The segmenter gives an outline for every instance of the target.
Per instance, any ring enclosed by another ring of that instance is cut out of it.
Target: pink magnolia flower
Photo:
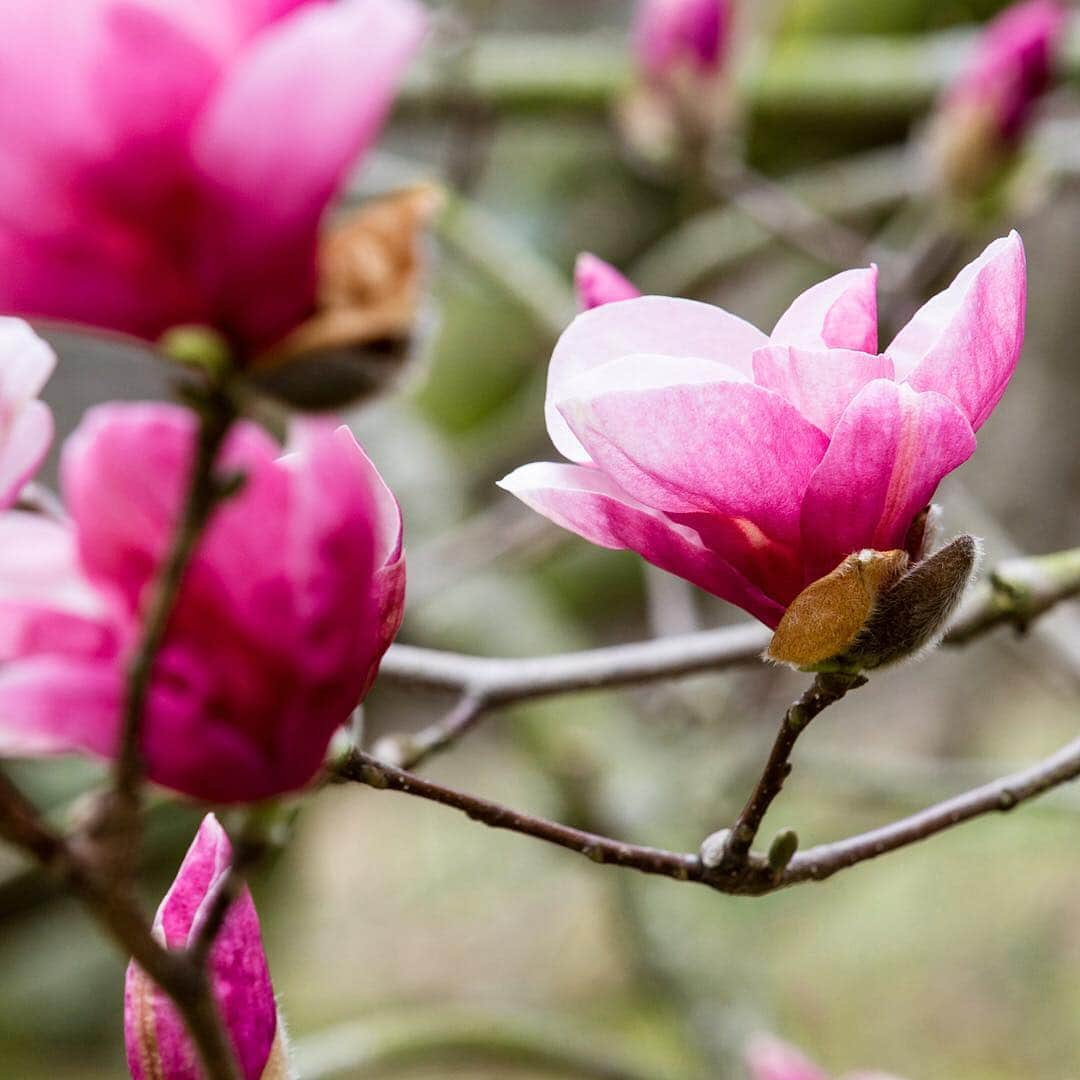
[[[423,10],[415,0],[55,0],[43,3],[0,0],[0,144],[0,310],[98,325],[153,338],[179,323],[205,323],[220,329],[242,350],[271,344],[307,316],[314,299],[316,241],[320,218],[351,162],[373,142],[387,112],[396,82],[424,32]]]
[[[210,951],[208,965],[213,991],[244,1080],[286,1075],[279,1064],[286,1056],[271,979],[262,944],[257,912],[246,886],[232,903]],[[134,1080],[201,1080],[204,1074],[181,1017],[169,999],[133,960],[127,969],[124,1006],[124,1023],[128,1065]],[[229,839],[212,813],[204,819],[172,885],[158,909],[153,926],[154,935],[170,949],[185,949],[200,929],[233,859]]]
[[[636,60],[648,81],[664,83],[682,70],[710,76],[720,70],[725,60],[732,16],[732,0],[642,0],[636,11],[633,30],[633,41]]]
[[[1036,102],[1049,85],[1055,49],[1066,24],[1066,12],[1056,0],[1025,0],[1009,7],[990,23],[982,35],[972,59],[949,90],[945,104],[945,111],[973,111],[990,116],[998,137],[1008,142],[1014,141],[1023,133]]]
[[[0,510],[13,505],[27,481],[36,473],[48,451],[53,435],[52,411],[37,396],[52,373],[57,359],[50,347],[35,334],[25,322],[11,318],[0,318]]]
[[[576,260],[574,282],[579,308],[583,311],[611,302],[638,297],[642,294],[630,281],[611,265],[592,254],[585,252],[580,254]]]
[[[781,1041],[770,1036],[760,1035],[752,1039],[747,1049],[746,1058],[751,1080],[830,1080],[829,1076],[806,1058],[796,1049]],[[841,1080],[900,1080],[885,1073],[863,1071],[844,1074]]]
[[[882,354],[877,352],[876,269],[845,271],[805,291],[780,318],[770,337],[722,309],[688,300],[649,296],[607,304],[578,315],[555,347],[549,370],[546,416],[551,440],[571,463],[525,465],[504,478],[500,485],[552,520],[601,546],[628,549],[748,611],[773,628],[802,588],[831,571],[852,551],[904,549],[912,522],[928,504],[940,480],[971,456],[977,430],[991,413],[1012,375],[1023,341],[1026,292],[1023,246],[1016,233],[993,242],[946,290],[923,306]]]
[[[402,618],[404,581],[400,512],[393,497],[349,431],[322,419],[297,422],[285,457],[272,439],[252,423],[236,424],[219,457],[219,472],[244,477],[239,492],[216,508],[188,570],[154,672],[141,744],[151,780],[195,797],[216,802],[252,801],[302,787],[317,773],[332,735],[363,697]],[[70,525],[15,511],[0,516],[0,661],[0,753],[23,756],[82,751],[108,757],[116,753],[128,658],[139,634],[148,588],[172,538],[193,453],[196,422],[190,410],[159,404],[109,405],[91,410],[63,448],[62,483]]]

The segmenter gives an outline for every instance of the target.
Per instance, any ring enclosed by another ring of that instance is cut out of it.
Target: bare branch
[[[758,662],[770,636],[767,628],[754,622],[741,625],[547,657],[518,658],[485,658],[395,643],[386,654],[380,676],[387,682],[459,692],[459,702],[446,717],[410,736],[391,736],[379,744],[378,757],[410,768],[451,745],[490,709],[505,704],[576,691],[634,685]],[[1046,555],[1007,560],[989,574],[986,582],[974,588],[953,620],[943,644],[961,646],[1001,625],[1010,624],[1021,630],[1056,604],[1080,594],[1080,547]]]

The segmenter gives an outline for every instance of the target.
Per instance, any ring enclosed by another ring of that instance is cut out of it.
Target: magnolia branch
[[[822,881],[840,871],[917,842],[986,813],[1009,810],[1053,788],[1080,777],[1080,738],[1037,764],[947,800],[888,825],[840,841],[820,845],[794,855],[784,868],[752,852],[741,869],[735,873],[701,854],[684,853],[627,843],[567,826],[423,779],[356,750],[336,768],[333,778],[338,781],[355,781],[380,790],[393,790],[449,806],[490,827],[517,832],[576,852],[597,863],[610,864],[681,881],[696,882],[730,895],[761,895],[809,881]]]
[[[577,691],[634,685],[758,662],[769,639],[768,629],[755,623],[547,657],[524,658],[486,658],[397,644],[393,645],[382,662],[381,676],[386,682],[458,692],[459,701],[446,716],[413,734],[388,736],[376,746],[376,757],[410,769],[454,743],[492,709],[506,704]],[[964,644],[1000,626],[1011,625],[1021,632],[1036,618],[1064,600],[1080,595],[1080,547],[1050,554],[1006,560],[989,573],[985,581],[973,589],[951,623],[943,644],[955,646]]]

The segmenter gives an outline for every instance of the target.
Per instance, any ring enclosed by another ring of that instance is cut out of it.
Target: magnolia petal
[[[677,524],[661,512],[637,501],[597,469],[569,464],[534,463],[520,467],[499,482],[500,486],[557,524],[602,547],[633,550],[652,563],[742,608],[769,625],[775,627],[784,609],[705,544],[693,529]]]
[[[773,344],[797,346],[806,349],[841,348],[872,354],[877,353],[877,267],[873,265],[867,268],[844,271],[808,289],[799,296],[779,319],[770,337]]]
[[[892,379],[894,374],[892,361],[888,357],[836,348],[825,351],[810,351],[796,347],[771,346],[754,351],[753,359],[755,382],[764,388],[776,392],[797,408],[804,417],[827,434],[831,434],[845,408],[862,388],[875,379]]]
[[[0,400],[4,411],[16,409],[38,395],[55,369],[57,358],[52,348],[21,319],[9,317],[0,317],[0,356],[4,357],[0,370]]]
[[[51,410],[43,401],[36,399],[29,402],[20,409],[6,434],[0,437],[0,509],[5,509],[15,503],[24,486],[37,472],[48,453],[54,435],[54,424]]]
[[[612,302],[635,298],[641,295],[640,290],[614,267],[589,252],[580,253],[576,261],[574,277],[575,291],[580,309],[584,311]]]
[[[802,539],[809,582],[828,573],[853,551],[869,548],[886,551],[902,547],[914,517],[926,506],[941,479],[967,459],[975,449],[975,437],[964,415],[946,398],[934,393],[916,393],[911,387],[879,379],[867,385],[850,404],[837,425],[830,444],[807,489],[802,512]]]
[[[193,157],[203,172],[213,208],[205,225],[207,285],[214,291],[224,291],[236,305],[243,331],[269,345],[306,315],[314,285],[314,257],[319,219],[350,165],[375,139],[389,109],[398,80],[423,38],[426,22],[422,7],[413,0],[352,0],[348,3],[311,5],[270,26],[234,64],[201,117],[193,139]]]
[[[559,408],[593,460],[624,490],[645,504],[674,514],[700,512],[747,519],[770,538],[786,542],[798,539],[800,505],[810,477],[824,455],[829,438],[782,398],[751,383],[729,381],[616,392],[562,402]]]
[[[572,461],[588,462],[588,455],[561,415],[557,404],[565,398],[573,380],[596,367],[627,356],[649,354],[666,357],[694,357],[727,365],[750,377],[752,373],[751,355],[754,349],[768,343],[766,336],[746,322],[718,307],[690,300],[650,296],[606,304],[580,314],[564,332],[554,350],[549,368],[545,414],[549,434],[557,450]]]
[[[123,698],[123,681],[119,666],[112,661],[50,656],[42,656],[9,664],[0,671],[0,756],[33,757],[80,751],[108,757],[116,749]]]
[[[961,270],[951,285],[921,307],[885,351],[896,362],[896,377],[919,391],[936,391],[953,401],[977,431],[996,406],[1015,369],[1023,345],[1026,302],[1026,272],[1024,248],[1016,231],[991,243],[977,259]]]

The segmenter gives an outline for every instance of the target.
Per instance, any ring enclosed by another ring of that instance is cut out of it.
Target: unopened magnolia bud
[[[1010,163],[1030,123],[1036,103],[1049,86],[1056,49],[1066,23],[1065,9],[1055,0],[1027,0],[1012,5],[989,24],[981,36],[971,60],[947,92],[931,126],[929,144],[939,175],[951,194],[965,198],[976,197],[987,191]]]
[[[575,266],[574,285],[579,308],[584,311],[609,303],[637,297],[641,295],[640,290],[614,267],[590,253],[584,252],[578,256]]]
[[[287,1056],[254,905],[246,887],[233,901],[208,956],[210,983],[243,1080],[285,1080],[289,1075]],[[134,1080],[202,1080],[204,1074],[195,1048],[176,1007],[133,960],[127,971],[124,1007],[125,1037],[129,1067]],[[189,947],[228,872],[233,857],[228,837],[213,815],[207,815],[154,919],[153,933],[170,950]]]

